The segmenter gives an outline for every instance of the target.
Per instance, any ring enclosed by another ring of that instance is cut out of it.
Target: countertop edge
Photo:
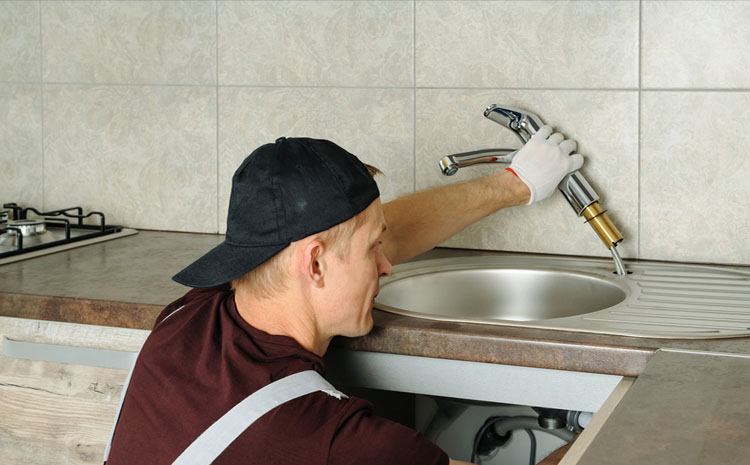
[[[0,316],[94,325],[133,329],[151,329],[156,316],[163,310],[164,306],[160,305],[82,298],[0,292]]]
[[[535,338],[512,337],[471,333],[438,325],[434,327],[413,327],[397,324],[404,317],[394,320],[375,309],[377,322],[369,335],[356,338],[337,337],[332,341],[333,346],[358,351],[365,351],[540,368],[625,376],[638,376],[645,368],[655,349],[569,342]],[[161,305],[84,298],[0,292],[0,316],[131,329],[150,330],[157,316],[165,308]]]

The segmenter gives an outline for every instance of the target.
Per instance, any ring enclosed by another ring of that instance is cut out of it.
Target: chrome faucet
[[[600,204],[598,195],[578,170],[567,175],[558,186],[578,217],[583,216],[592,227],[614,258],[617,273],[622,275],[626,273],[621,259],[616,249],[617,245],[623,241],[623,237]],[[545,124],[536,114],[512,107],[503,107],[493,104],[484,111],[485,117],[513,131],[524,144]],[[514,149],[498,148],[459,153],[446,156],[439,161],[439,165],[443,174],[447,176],[454,175],[460,168],[482,163],[510,163],[518,150]]]

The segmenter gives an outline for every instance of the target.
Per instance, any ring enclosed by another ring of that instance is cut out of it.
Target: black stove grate
[[[15,249],[0,252],[0,259],[66,244],[116,233],[122,231],[122,225],[107,225],[104,213],[93,211],[85,214],[81,206],[43,212],[31,207],[22,207],[15,203],[3,204],[3,208],[12,211],[9,220],[26,220],[30,212],[38,216],[39,221],[43,221],[48,232],[59,232],[59,238],[54,240],[32,245],[24,245],[23,236],[20,229],[9,225],[0,230],[0,235],[7,234],[8,229],[17,232],[16,238],[17,242]],[[98,224],[85,224],[84,219],[96,217]],[[76,231],[75,235],[70,233]]]

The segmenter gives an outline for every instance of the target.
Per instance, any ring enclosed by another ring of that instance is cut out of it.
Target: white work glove
[[[542,200],[550,196],[566,175],[581,168],[583,161],[582,155],[578,154],[569,155],[577,149],[577,143],[571,139],[565,139],[561,133],[553,133],[553,127],[545,125],[517,152],[507,170],[513,171],[527,186],[531,194],[528,204]]]

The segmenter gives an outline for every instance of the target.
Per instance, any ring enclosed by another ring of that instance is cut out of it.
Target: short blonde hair
[[[237,279],[231,281],[232,290],[237,290],[239,286],[248,289],[257,297],[263,299],[269,298],[288,289],[290,250],[289,246],[268,260]],[[366,223],[368,219],[367,208],[353,217],[317,234],[318,238],[325,244],[331,247],[338,257],[342,259],[349,253],[351,244],[349,240],[356,230]],[[382,173],[379,169],[373,166],[365,164],[371,177]]]

